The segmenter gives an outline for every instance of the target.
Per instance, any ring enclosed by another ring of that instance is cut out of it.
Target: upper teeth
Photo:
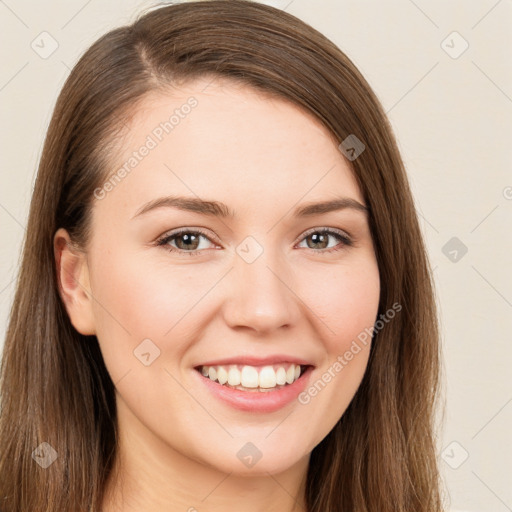
[[[273,388],[281,385],[290,384],[299,378],[301,371],[300,365],[296,365],[291,363],[286,370],[286,365],[280,365],[257,367],[247,365],[240,367],[236,365],[201,366],[201,373],[212,380],[217,381],[222,385],[227,384],[231,386],[242,386],[246,388]]]

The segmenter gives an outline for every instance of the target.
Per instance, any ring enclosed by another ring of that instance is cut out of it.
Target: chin
[[[221,472],[244,477],[254,477],[265,476],[283,473],[306,459],[305,465],[309,459],[309,453],[306,454],[298,453],[296,445],[285,448],[271,445],[267,443],[266,447],[258,448],[257,442],[244,441],[236,443],[236,449],[224,451],[209,457],[202,462],[212,467]]]

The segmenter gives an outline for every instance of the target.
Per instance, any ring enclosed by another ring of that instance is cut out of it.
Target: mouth
[[[193,368],[205,378],[223,387],[251,393],[261,393],[277,391],[291,386],[303,377],[314,366],[307,364],[298,364],[291,362],[283,362],[279,363],[260,365],[236,364],[220,364],[200,365]]]

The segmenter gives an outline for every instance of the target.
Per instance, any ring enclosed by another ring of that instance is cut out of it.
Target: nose
[[[297,324],[300,317],[300,300],[294,287],[291,271],[286,268],[286,262],[270,255],[270,251],[264,251],[262,255],[253,262],[249,263],[237,255],[235,259],[234,268],[230,273],[230,281],[228,290],[229,296],[224,305],[224,319],[229,326],[234,329],[248,329],[259,334],[265,334],[281,328],[289,328]]]

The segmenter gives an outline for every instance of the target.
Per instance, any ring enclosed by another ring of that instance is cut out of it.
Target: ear
[[[92,303],[93,299],[90,288],[89,271],[85,253],[73,246],[68,232],[61,227],[54,235],[54,253],[56,265],[59,293],[63,301],[72,324],[78,332],[84,335],[91,335],[96,334]]]

